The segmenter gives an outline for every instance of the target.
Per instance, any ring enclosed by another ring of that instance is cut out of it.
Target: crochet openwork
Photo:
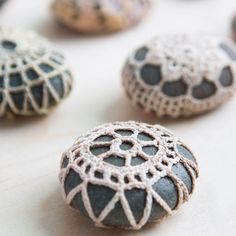
[[[195,158],[189,149],[180,139],[176,137],[169,131],[158,125],[150,125],[131,121],[129,122],[120,122],[105,124],[78,138],[74,145],[63,154],[61,165],[60,179],[63,195],[68,205],[78,210],[94,221],[97,226],[102,227],[118,227],[132,229],[139,229],[148,222],[158,221],[171,214],[178,209],[181,204],[188,200],[190,195],[194,191],[196,177],[198,176],[198,168]]]
[[[6,27],[0,27],[0,117],[10,114],[17,115],[40,115],[48,113],[49,110],[54,107],[64,98],[70,93],[72,85],[72,76],[68,68],[62,55],[52,49],[48,42],[34,33]]]
[[[159,117],[167,116],[175,118],[181,116],[189,116],[206,112],[222,104],[235,94],[236,84],[235,80],[236,76],[236,49],[232,41],[222,38],[203,36],[177,35],[159,36],[143,46],[131,54],[123,70],[123,86],[132,103],[140,107],[147,112],[156,114]]]
[[[120,30],[126,28],[139,22],[147,13],[150,8],[151,0],[89,0],[91,1],[83,0],[55,0],[53,7],[53,12],[57,19],[68,27],[83,33],[103,33]]]

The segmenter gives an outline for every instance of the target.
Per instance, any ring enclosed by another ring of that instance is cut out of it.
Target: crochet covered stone
[[[131,121],[129,122],[119,122],[106,124],[96,128],[86,134],[79,137],[72,147],[67,150],[63,155],[61,163],[60,181],[64,198],[68,205],[78,210],[83,214],[91,219],[99,227],[116,227],[128,229],[141,229],[146,223],[159,221],[176,211],[182,204],[188,200],[194,189],[195,185],[195,181],[198,175],[198,167],[195,157],[183,141],[178,138],[165,128],[158,125],[151,125]]]
[[[69,69],[66,64],[63,56],[52,48],[48,42],[44,39],[32,32],[24,31],[12,28],[0,27],[0,117],[10,115],[19,115],[23,116],[47,114],[50,110],[61,102],[61,100],[68,96],[72,87],[72,76]]]
[[[150,4],[151,0],[89,0],[55,0],[52,8],[55,16],[59,21],[68,27],[79,32],[84,33],[92,34],[97,33],[106,33],[121,30],[136,24],[142,20],[147,13],[150,8]]]
[[[123,85],[126,92],[132,103],[138,106],[147,112],[156,114],[159,118],[165,116],[176,118],[182,116],[188,116],[195,115],[206,112],[215,108],[222,104],[235,94],[236,86],[236,50],[235,46],[231,40],[224,38],[205,36],[175,35],[167,35],[165,36],[159,36],[144,45],[132,53],[129,57],[123,69]]]

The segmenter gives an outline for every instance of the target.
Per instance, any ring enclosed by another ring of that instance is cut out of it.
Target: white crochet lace
[[[152,201],[156,201],[168,214],[172,214],[173,210],[168,205],[152,187],[161,178],[167,176],[171,178],[178,191],[178,203],[174,211],[189,198],[189,193],[184,183],[172,172],[172,166],[181,162],[188,171],[192,181],[193,188],[194,190],[196,176],[198,176],[198,168],[196,163],[182,156],[177,152],[176,145],[179,144],[186,146],[181,140],[174,136],[171,132],[160,126],[156,125],[152,126],[147,124],[130,121],[131,122],[118,122],[103,125],[80,137],[69,150],[64,153],[62,159],[60,178],[63,195],[66,200],[67,204],[71,205],[71,203],[77,194],[81,193],[84,206],[90,218],[95,222],[97,226],[104,227],[103,221],[106,217],[114,208],[116,203],[120,201],[126,216],[129,222],[131,229],[139,229],[148,221],[152,207]],[[117,192],[112,199],[106,206],[97,218],[94,214],[87,191],[87,187],[89,183],[99,186],[105,186]],[[146,190],[147,195],[146,204],[142,219],[138,222],[136,222],[131,209],[124,194],[125,190],[136,188]],[[76,186],[67,194],[65,191],[65,182],[71,168],[81,177],[81,182]],[[123,166],[116,166],[107,160],[114,155],[123,158],[125,162]],[[143,151],[143,148],[149,146],[158,148],[158,152],[151,157]],[[121,150],[120,145],[125,142],[133,143],[131,150]],[[98,148],[107,147],[109,148],[102,153],[96,155],[92,152],[93,148]],[[138,156],[142,158],[142,163],[132,165],[132,158]],[[149,136],[151,140],[143,140],[138,137],[141,133]],[[121,134],[123,132],[129,132],[129,136]]]
[[[235,93],[236,85],[235,79],[236,77],[236,57],[234,61],[221,46],[224,44],[233,51],[235,48],[231,41],[222,38],[212,37],[181,35],[174,35],[170,36],[160,36],[143,46],[148,51],[142,60],[137,60],[135,57],[137,51],[132,54],[128,59],[123,71],[123,85],[128,95],[134,104],[139,106],[147,112],[154,112],[158,117],[168,116],[173,117],[188,116],[205,112],[218,106],[231,97]],[[160,66],[161,74],[162,79],[159,84],[153,85],[147,85],[141,77],[140,71],[145,64],[150,64]],[[169,96],[163,93],[163,87],[166,82],[173,82],[181,79],[187,87],[185,94],[178,96]],[[214,86],[216,91],[213,95],[203,99],[198,99],[192,95],[193,88],[201,84],[203,81],[207,81]],[[224,68],[230,68],[233,79],[232,85],[224,86],[220,83],[219,78]],[[236,51],[234,52],[236,56]]]
[[[45,114],[51,109],[50,99],[54,107],[62,99],[68,95],[71,89],[72,83],[72,77],[67,66],[64,61],[63,57],[52,49],[46,40],[33,33],[11,28],[1,27],[0,30],[0,116],[4,116],[8,113],[12,113],[16,115],[24,115]],[[57,78],[57,83],[61,80],[63,91],[60,95],[57,90],[53,85],[53,79]],[[14,95],[22,97],[23,102],[19,106],[19,98],[15,100],[13,99]],[[36,87],[39,91],[36,98],[32,92]],[[15,75],[19,76],[17,80],[11,77]],[[47,67],[47,72],[41,66]],[[33,74],[34,78],[30,77],[29,73]],[[11,85],[13,80],[15,84]],[[40,103],[36,100],[42,100]],[[6,48],[10,46],[11,48]]]

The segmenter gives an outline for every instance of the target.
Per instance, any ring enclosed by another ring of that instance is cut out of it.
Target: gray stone
[[[200,83],[202,84],[197,85],[194,87],[193,88],[192,94],[194,98],[201,100],[204,99],[208,98],[212,96],[216,93],[217,89],[215,84],[212,82],[205,79]]]
[[[139,61],[141,61],[145,59],[148,52],[149,51],[147,47],[144,46],[144,47],[139,48],[136,53],[135,55],[135,59]]]
[[[173,118],[188,117],[201,114],[206,113],[220,106],[231,98],[236,92],[235,86],[236,80],[235,69],[236,71],[236,47],[233,41],[227,38],[199,35],[201,36],[183,34],[177,35],[160,35],[145,44],[141,47],[133,51],[126,61],[122,73],[122,84],[127,95],[132,104],[133,104],[145,112],[155,115],[160,118],[164,118],[168,117]]]
[[[157,65],[149,64],[145,64],[141,69],[140,74],[141,72],[141,77],[144,82],[149,85],[158,85],[160,82],[162,78],[161,73],[161,67]]]
[[[186,147],[182,145],[178,144],[177,145],[177,150],[179,154],[188,159],[196,163],[196,160],[194,156],[190,150]]]
[[[46,40],[40,38],[40,36],[32,34],[32,32],[28,32],[2,27],[0,30],[0,51],[1,55],[0,66],[0,93],[2,93],[2,89],[9,90],[11,102],[3,96],[5,103],[0,104],[0,117],[4,116],[8,116],[8,114],[17,116],[42,115],[46,114],[63,99],[68,96],[72,88],[72,76],[62,56],[50,48]]]
[[[181,79],[176,81],[171,82],[167,82],[165,83],[164,84],[162,88],[163,93],[168,96],[173,97],[177,97],[183,95],[185,95],[187,93],[188,87],[186,83]]]
[[[16,49],[17,45],[16,43],[10,40],[3,40],[1,43],[2,47],[7,50],[10,51],[14,51]],[[1,1],[3,2],[4,2],[6,1]],[[0,3],[1,5],[1,2]]]
[[[158,126],[146,126],[140,123],[140,126],[135,126],[137,130],[131,129],[133,122],[124,122],[127,126],[121,129],[118,121],[117,125],[111,126],[109,130],[103,129],[95,129],[96,135],[94,133],[91,140],[89,134],[85,136],[85,140],[90,139],[89,143],[80,140],[76,147],[80,150],[78,158],[83,158],[78,163],[76,157],[70,158],[70,152],[66,152],[63,156],[61,167],[63,171],[62,173],[63,185],[66,197],[70,196],[70,206],[78,210],[86,216],[90,215],[88,205],[91,206],[92,213],[96,219],[100,218],[105,209],[110,209],[100,223],[104,226],[124,228],[135,228],[130,220],[130,216],[126,211],[128,206],[138,228],[146,209],[149,203],[150,212],[145,223],[157,221],[168,215],[168,212],[161,206],[160,201],[156,199],[150,188],[168,205],[171,210],[175,210],[179,204],[179,196],[176,179],[183,182],[190,195],[193,191],[193,178],[197,177],[197,170],[188,163],[197,164],[194,156],[190,150],[170,133]],[[182,159],[175,164],[172,164],[171,173],[160,174],[176,155],[181,155]],[[176,153],[171,155],[167,153],[163,153],[163,148],[159,147],[159,142],[166,146],[164,150]],[[192,168],[196,175],[191,177],[188,168]],[[115,200],[114,205],[110,208],[106,208]],[[149,195],[153,202],[147,201]],[[183,186],[178,187],[183,191]],[[165,155],[166,160],[162,160]]]
[[[232,85],[233,83],[233,74],[231,69],[228,65],[228,67],[223,68],[222,72],[221,72],[219,80],[222,86],[224,87],[228,87]]]

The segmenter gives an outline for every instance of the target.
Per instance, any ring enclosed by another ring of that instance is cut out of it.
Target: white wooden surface
[[[159,0],[153,10],[152,14],[139,26],[126,32],[100,37],[80,37],[57,26],[53,20],[49,11],[50,0],[10,0],[0,12],[0,23],[31,29],[35,30],[54,41],[58,49],[65,53],[75,75],[75,87],[71,96],[59,107],[47,117],[0,122],[0,235],[7,236],[105,236],[111,235],[118,236],[137,235],[144,236],[169,236],[173,235],[190,236],[236,236],[236,208],[235,191],[236,167],[235,144],[236,122],[236,98],[218,110],[209,114],[189,120],[171,121],[165,121],[150,117],[132,108],[124,96],[120,84],[120,70],[126,56],[130,50],[158,33],[183,32],[198,32],[229,35],[229,22],[236,8],[236,0]],[[182,207],[178,213],[158,226],[150,226],[138,232],[117,231],[97,229],[87,220],[65,206],[62,200],[57,177],[59,168],[60,155],[80,134],[95,126],[106,122],[132,119],[153,123],[158,122],[170,128],[186,140],[196,153],[200,166],[200,176],[195,193],[189,203]]]

